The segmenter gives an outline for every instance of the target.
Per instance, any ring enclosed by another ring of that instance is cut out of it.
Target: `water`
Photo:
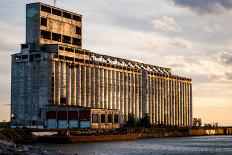
[[[110,142],[89,143],[69,144],[42,144],[42,146],[50,150],[54,150],[58,151],[59,150],[67,154],[90,155],[177,155],[181,154],[188,155],[197,155],[202,154],[207,155],[216,154],[220,154],[232,155],[232,136],[201,136],[197,137],[192,137],[170,138],[163,138],[145,139],[141,139],[134,141]]]

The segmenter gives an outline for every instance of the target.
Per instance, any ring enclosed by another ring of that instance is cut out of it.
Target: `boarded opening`
[[[67,120],[67,111],[58,111],[57,114],[57,119],[60,120]]]
[[[41,11],[49,13],[51,13],[51,8],[47,6],[41,5]]]
[[[43,26],[47,26],[47,19],[42,17],[41,18],[41,25]]]
[[[53,33],[52,34],[52,40],[56,41],[61,42],[61,34]]]
[[[63,43],[66,43],[71,44],[71,37],[63,35]]]
[[[66,12],[63,12],[63,17],[70,19],[71,19],[71,14]]]
[[[46,113],[46,118],[49,119],[56,119],[56,111],[50,111]]]
[[[47,39],[51,40],[51,32],[43,30],[41,30],[41,38]]]
[[[77,120],[78,118],[78,112],[76,111],[70,111],[69,110],[68,115],[69,120]]]
[[[59,16],[61,16],[61,11],[53,8],[52,10],[52,14]]]
[[[84,111],[80,111],[79,118],[81,120],[90,120],[90,110],[82,110]]]
[[[92,123],[99,123],[98,120],[98,114],[92,114]]]

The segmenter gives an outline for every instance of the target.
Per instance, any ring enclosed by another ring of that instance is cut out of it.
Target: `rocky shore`
[[[23,130],[5,129],[0,129],[0,155],[50,155],[65,154],[61,152],[56,152],[49,150],[45,149],[34,144],[34,138],[36,138],[32,136],[30,132]]]
[[[0,140],[0,154],[3,155],[9,155],[13,154],[16,155],[14,154],[21,155],[46,155],[55,154],[59,154],[59,152],[52,152],[48,150],[42,148],[34,145],[30,145],[16,144],[14,142],[10,142],[5,140]]]

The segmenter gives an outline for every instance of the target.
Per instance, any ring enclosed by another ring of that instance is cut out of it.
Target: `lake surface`
[[[207,155],[216,154],[220,154],[232,155],[232,136],[201,136],[197,137],[163,138],[144,139],[140,139],[135,141],[109,142],[88,143],[68,144],[40,144],[44,147],[51,150],[61,151],[68,154],[89,155],[176,155],[180,154],[191,155],[197,155],[202,154]]]

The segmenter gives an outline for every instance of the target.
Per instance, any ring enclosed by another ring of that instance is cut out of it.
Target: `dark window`
[[[108,123],[112,123],[112,114],[108,114]]]
[[[92,123],[98,123],[98,114],[92,114]]]
[[[65,104],[66,102],[66,98],[60,98],[60,102],[61,104]]]
[[[35,54],[35,58],[40,58],[42,56],[39,54]]]
[[[119,121],[118,115],[116,113],[114,116],[114,123],[118,123]]]
[[[43,26],[47,26],[47,19],[42,17],[41,18],[41,25]]]
[[[51,32],[47,31],[41,30],[41,38],[48,39],[50,40],[51,38]]]
[[[73,39],[72,44],[74,45],[81,46],[81,39],[75,38],[71,38]]]
[[[64,47],[60,46],[59,45],[59,50],[64,50]]]
[[[81,34],[81,27],[76,27],[76,34],[82,35]]]
[[[101,114],[101,123],[105,123],[105,114]]]
[[[66,43],[71,44],[71,37],[63,35],[63,43]]]
[[[22,55],[22,59],[28,59],[28,55]]]
[[[52,34],[52,40],[56,41],[61,42],[61,34],[53,33]]]
[[[22,44],[21,47],[23,49],[27,49],[28,48],[28,44]]]
[[[82,22],[81,21],[81,16],[79,16],[73,15],[73,20],[78,21]]]
[[[74,49],[66,47],[65,50],[66,51],[70,52],[74,52]]]
[[[49,13],[51,13],[51,8],[47,6],[41,5],[41,11]]]
[[[17,60],[20,60],[21,58],[21,56],[15,56],[16,61]]]
[[[71,19],[71,14],[66,12],[63,12],[63,17],[70,19]]]
[[[61,11],[53,8],[52,10],[52,14],[59,16],[61,16]]]

